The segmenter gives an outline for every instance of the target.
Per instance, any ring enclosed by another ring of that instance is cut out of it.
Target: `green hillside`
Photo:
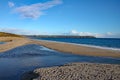
[[[0,37],[22,37],[22,36],[10,33],[0,32]]]

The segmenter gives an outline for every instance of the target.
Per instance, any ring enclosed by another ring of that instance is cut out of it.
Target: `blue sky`
[[[56,34],[75,35],[92,35],[98,37],[116,37],[120,38],[120,0],[1,0],[0,3],[0,10],[1,8],[0,17],[0,31],[7,32],[15,33],[20,34]]]

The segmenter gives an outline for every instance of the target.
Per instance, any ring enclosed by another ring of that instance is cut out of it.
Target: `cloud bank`
[[[98,38],[120,38],[120,33],[115,33],[109,32],[101,34],[100,33],[96,33],[84,32],[79,32],[75,30],[71,30],[70,32],[66,33],[60,33],[62,34],[56,33],[42,32],[30,30],[26,30],[14,28],[0,28],[0,32],[4,32],[17,34],[24,35],[72,35],[85,36],[94,36]]]
[[[44,15],[44,10],[46,10],[55,6],[62,3],[62,0],[51,0],[53,1],[49,1],[44,3],[39,3],[28,5],[26,5],[14,8],[13,12],[16,13],[20,14],[22,17],[27,18],[31,18],[35,19],[43,15]],[[14,3],[10,2],[8,4],[10,7],[14,6]]]
[[[72,30],[68,33],[65,34],[69,35],[73,35],[86,36],[94,36],[100,38],[120,38],[120,33],[115,33],[109,32],[103,33],[99,34],[101,33],[97,33],[83,32],[79,32],[75,30]]]

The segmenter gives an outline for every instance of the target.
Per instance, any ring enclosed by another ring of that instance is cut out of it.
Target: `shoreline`
[[[15,48],[19,46],[22,46],[28,44],[36,44],[46,47],[50,49],[56,50],[62,52],[76,54],[80,55],[93,56],[109,57],[120,58],[120,51],[116,50],[103,49],[89,46],[86,46],[78,44],[70,43],[62,42],[52,41],[40,40],[32,39],[24,38],[8,37],[2,37],[1,39],[0,37],[0,41],[4,41],[7,43],[3,44],[0,44],[0,52],[8,51],[9,50]]]
[[[120,51],[120,49],[118,48],[107,47],[101,46],[92,45],[82,44],[72,43],[66,42],[62,42],[49,40],[41,40],[33,39],[31,40],[41,41],[45,41],[58,43],[63,43],[68,44],[81,46],[85,47],[89,47],[101,49],[107,50]]]
[[[42,40],[38,40],[40,41],[33,40],[33,43],[42,45],[42,46],[55,50],[62,52],[76,54],[80,55],[93,56],[107,57],[111,57],[120,58],[120,51],[113,50],[109,50],[97,48],[90,47],[77,45],[71,43],[57,42],[48,41]]]

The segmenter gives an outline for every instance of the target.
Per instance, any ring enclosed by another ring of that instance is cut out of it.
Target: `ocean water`
[[[109,48],[120,49],[120,39],[118,38],[45,38],[33,37],[33,39],[44,40],[56,41],[63,42],[73,43],[80,44],[88,45],[97,46]]]
[[[5,52],[1,53],[0,54],[0,80],[21,80],[21,76],[22,77],[24,73],[31,71],[37,68],[45,67],[58,66],[69,63],[74,62],[84,62],[99,63],[103,63],[116,64],[120,64],[120,58],[112,58],[100,57],[86,56],[73,54],[67,53],[63,53],[58,51],[52,50],[42,46],[34,44],[31,44],[27,45],[21,46]]]

